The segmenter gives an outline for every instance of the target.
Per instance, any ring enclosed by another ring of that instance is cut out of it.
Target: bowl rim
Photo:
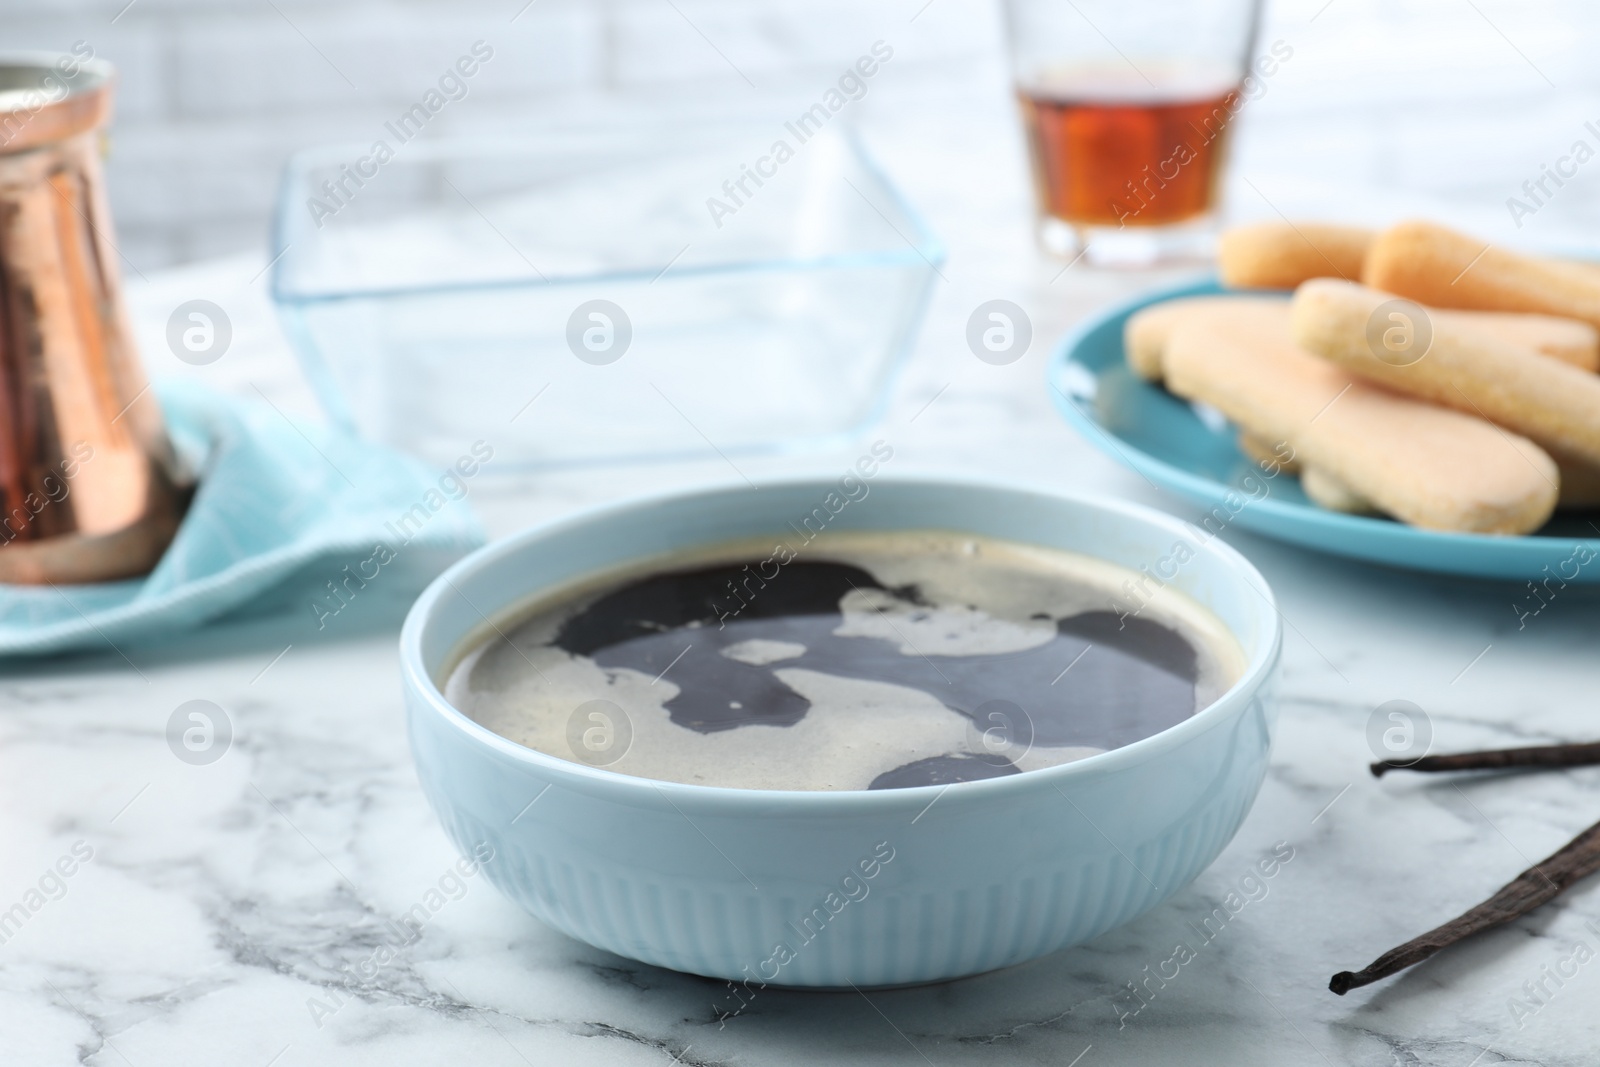
[[[629,775],[564,759],[516,743],[475,722],[446,699],[427,670],[422,656],[422,637],[441,598],[465,576],[504,564],[530,545],[556,534],[675,501],[750,493],[750,487],[741,482],[715,482],[641,494],[587,507],[527,527],[469,553],[431,581],[409,610],[398,639],[403,689],[464,738],[540,773],[551,785],[564,784],[580,792],[611,791],[615,800],[649,805],[691,803],[698,812],[749,814],[753,809],[774,806],[800,813],[860,812],[883,813],[912,808],[925,811],[950,790],[969,800],[996,799],[1105,775],[1164,756],[1240,712],[1277,666],[1283,642],[1281,611],[1266,579],[1247,558],[1217,537],[1198,546],[1197,554],[1214,553],[1233,577],[1258,593],[1262,639],[1237,682],[1212,703],[1181,722],[1119,748],[1053,767],[976,781],[880,790],[773,790],[681,783]],[[1184,538],[1192,535],[1192,526],[1173,516],[1145,505],[1023,481],[920,474],[899,474],[874,480],[875,487],[890,484],[961,491],[980,490],[1047,497],[1073,506],[1112,513]],[[757,490],[832,486],[837,478],[822,473],[768,478]]]

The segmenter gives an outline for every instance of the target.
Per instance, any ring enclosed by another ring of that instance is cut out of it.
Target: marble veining
[[[951,985],[856,995],[763,991],[737,1017],[719,1018],[722,984],[622,961],[541,928],[473,876],[406,941],[393,926],[457,861],[416,789],[400,719],[392,634],[318,643],[292,618],[217,627],[236,643],[193,660],[127,648],[142,677],[115,653],[9,669],[0,684],[0,833],[8,844],[0,905],[9,908],[76,839],[92,844],[95,856],[0,949],[0,1029],[17,1063],[431,1063],[446,1055],[497,1063],[807,1064],[829,1060],[936,1065],[1016,1060],[1059,1063],[1231,1062],[1246,1063],[1586,1063],[1599,1035],[1589,1007],[1600,968],[1585,968],[1518,1029],[1507,1004],[1600,921],[1600,900],[1586,884],[1549,909],[1374,988],[1334,999],[1325,980],[1475,901],[1600,815],[1600,769],[1453,780],[1367,776],[1366,719],[1381,701],[1404,696],[1429,710],[1440,748],[1592,737],[1590,668],[1577,656],[1545,656],[1546,641],[1578,648],[1600,621],[1600,600],[1575,596],[1530,636],[1499,634],[1502,588],[1450,586],[1428,578],[1382,574],[1240,536],[1234,541],[1266,570],[1290,620],[1277,753],[1262,795],[1236,840],[1194,884],[1158,910],[1079,949]],[[175,758],[165,739],[171,709],[195,696],[213,700],[233,718],[235,743],[215,764],[194,767]],[[1261,895],[1201,945],[1194,929],[1279,841],[1296,850]],[[1104,487],[1139,493],[1039,414],[1029,431],[1045,449],[1076,452]],[[1130,1018],[1128,993],[1187,939],[1195,955]],[[388,946],[393,956],[353,982],[350,976]],[[1450,681],[1491,640],[1496,646],[1453,686]],[[940,463],[937,441],[921,461]]]

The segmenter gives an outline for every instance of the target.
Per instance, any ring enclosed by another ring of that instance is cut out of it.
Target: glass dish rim
[[[270,293],[275,303],[300,306],[356,299],[383,299],[402,296],[651,281],[672,269],[672,264],[577,274],[542,279],[533,277],[364,287],[300,289],[288,285],[286,271],[294,259],[290,251],[308,223],[293,218],[305,174],[313,166],[331,159],[343,162],[370,147],[346,140],[299,150],[288,157],[280,176],[270,238],[275,257],[270,265]],[[911,226],[912,234],[900,234],[903,246],[805,257],[772,257],[737,259],[674,270],[679,278],[768,272],[834,270],[867,267],[923,267],[937,274],[946,258],[946,247],[863,142],[858,131],[849,127],[827,131],[837,135]],[[407,160],[417,162],[454,157],[526,155],[549,143],[598,145],[616,141],[625,131],[615,128],[587,136],[570,131],[539,133],[526,136],[472,135],[433,138],[408,153]],[[713,127],[701,126],[671,131],[693,137]],[[738,129],[754,128],[753,122],[737,122]],[[668,139],[659,133],[650,135],[663,142]]]

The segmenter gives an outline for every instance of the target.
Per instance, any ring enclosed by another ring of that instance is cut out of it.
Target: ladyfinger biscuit
[[[1505,341],[1531,348],[1543,354],[1591,372],[1600,371],[1600,331],[1587,323],[1572,319],[1540,314],[1526,313],[1457,310],[1432,312],[1435,316],[1458,317],[1464,326],[1477,329]]]
[[[1368,515],[1377,513],[1377,509],[1368,501],[1320,468],[1308,467],[1300,473],[1301,488],[1312,502],[1328,510],[1349,514]]]
[[[1300,474],[1300,465],[1286,443],[1271,441],[1243,429],[1237,436],[1237,446],[1242,454],[1263,470],[1274,473]]]
[[[1376,232],[1358,227],[1313,223],[1269,222],[1233,228],[1223,233],[1218,244],[1218,264],[1223,283],[1231,287],[1291,289],[1313,277],[1340,277],[1352,280],[1361,278],[1364,256]]]
[[[1344,370],[1299,349],[1288,337],[1243,337],[1219,332],[1206,323],[1187,323],[1171,335],[1163,358],[1169,387],[1177,394],[1208,403],[1260,438],[1286,441],[1306,468],[1315,468],[1386,514],[1417,526],[1443,530],[1513,534],[1535,530],[1547,521],[1556,501],[1557,477],[1554,461],[1530,441],[1496,428],[1483,419],[1396,394],[1362,382]]]
[[[1576,319],[1600,328],[1600,272],[1517,254],[1435,224],[1417,221],[1400,224],[1380,234],[1371,245],[1360,280],[1372,288],[1402,296],[1432,307],[1542,313]]]
[[[1543,261],[1550,266],[1574,276],[1584,282],[1600,282],[1600,265],[1594,262],[1555,258]]]
[[[1287,300],[1277,297],[1225,295],[1181,298],[1145,307],[1129,317],[1124,328],[1124,344],[1127,361],[1134,373],[1147,380],[1159,382],[1162,378],[1161,356],[1168,337],[1177,324],[1193,320],[1215,321],[1229,329],[1258,332],[1269,331],[1282,335],[1287,329],[1289,312]]]
[[[1293,300],[1293,338],[1303,348],[1340,366],[1344,370],[1397,391],[1480,416],[1519,433],[1550,450],[1600,466],[1600,377],[1473,329],[1448,316],[1432,316],[1422,309],[1381,311],[1394,296],[1340,280],[1319,279],[1304,283]],[[1389,331],[1402,331],[1423,354],[1384,348]]]

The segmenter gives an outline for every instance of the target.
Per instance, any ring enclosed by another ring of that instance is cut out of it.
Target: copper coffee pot
[[[189,497],[127,325],[100,161],[101,140],[111,112],[115,72],[109,64],[81,55],[0,55],[0,583],[52,584],[113,580],[148,573],[174,536]]]

